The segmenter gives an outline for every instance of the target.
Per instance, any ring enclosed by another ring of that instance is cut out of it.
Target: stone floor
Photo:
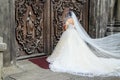
[[[12,66],[8,68],[4,68],[3,71],[3,75],[2,73],[3,77],[3,80],[120,80],[120,78],[118,77],[85,77],[73,75],[65,73],[59,73],[53,72],[48,69],[43,69],[32,63],[26,60],[22,61],[18,61],[16,65],[17,66]]]

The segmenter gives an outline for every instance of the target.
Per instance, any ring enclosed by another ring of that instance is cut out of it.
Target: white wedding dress
[[[104,54],[105,53],[104,49],[107,47],[103,48],[103,50],[100,48],[101,49],[96,51],[94,50],[99,48],[94,48],[99,46],[94,46],[94,44],[90,43],[89,42],[90,41],[92,42],[93,40],[90,38],[89,38],[87,34],[83,32],[85,34],[81,35],[80,34],[80,33],[76,26],[75,24],[75,29],[71,23],[65,33],[64,31],[58,43],[53,52],[47,59],[48,62],[50,63],[49,66],[52,71],[59,72],[65,72],[78,75],[85,76],[120,76],[120,59],[112,58],[113,57],[108,58],[104,57],[100,57],[95,54],[99,53],[100,54],[102,52],[98,52],[101,50]],[[96,44],[100,44],[101,40],[98,39],[97,41],[95,40],[95,43]],[[88,42],[84,39],[90,40],[88,41]],[[106,38],[103,38],[103,40],[105,39],[106,41]],[[102,43],[101,45],[98,47],[101,47]],[[93,48],[95,49],[92,49]]]

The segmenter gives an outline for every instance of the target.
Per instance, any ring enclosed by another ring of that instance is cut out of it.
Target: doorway
[[[16,43],[16,47],[17,57],[21,59],[24,58],[26,58],[38,56],[47,55],[51,53],[56,45],[63,31],[62,22],[62,18],[63,10],[67,7],[68,7],[73,11],[74,11],[77,16],[79,20],[82,24],[87,32],[88,30],[88,6],[89,0],[15,0],[15,19],[16,24],[15,31]]]

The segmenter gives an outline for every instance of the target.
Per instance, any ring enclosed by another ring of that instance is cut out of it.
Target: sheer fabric
[[[111,35],[103,38],[95,39],[90,38],[90,37],[81,25],[78,20],[74,13],[72,11],[72,18],[74,19],[75,27],[77,31],[83,40],[93,47],[96,51],[97,55],[100,55],[104,57],[120,58],[120,40],[119,42],[120,38],[120,33]]]
[[[61,72],[65,72],[79,75],[86,76],[120,76],[120,71],[119,73],[120,65],[120,60],[115,58],[119,58],[120,56],[119,43],[120,45],[119,38],[119,34],[112,35],[104,38],[98,39],[93,39],[89,37],[89,36],[82,27],[80,23],[78,21],[74,13],[72,11],[72,18],[74,19],[75,25],[74,23],[75,28],[70,24],[67,30],[64,32],[63,33],[58,43],[53,52],[47,59],[47,60],[50,64],[49,66],[52,71]],[[105,58],[106,57],[108,58]]]

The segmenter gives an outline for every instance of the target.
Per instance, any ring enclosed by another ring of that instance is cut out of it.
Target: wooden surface
[[[40,0],[39,1],[37,0],[28,1],[26,0],[20,1],[22,0],[15,0],[15,20],[16,24],[15,29],[15,34],[16,40],[17,46],[16,44],[17,50],[17,57],[28,55],[35,55],[43,53],[45,51],[47,51],[46,44],[47,44],[46,39],[47,39],[46,36],[49,36],[45,33],[49,33],[47,29],[46,31],[46,27],[50,27],[48,25],[46,26],[47,19],[48,19],[50,18],[45,19],[46,15],[47,12],[48,14],[47,4],[46,6],[46,1],[44,2]]]
[[[69,9],[74,12],[79,20],[80,23],[82,24],[86,31],[88,31],[88,4],[89,0],[82,0],[84,1],[80,0],[60,0],[56,1],[58,0],[54,1],[56,0],[51,0],[51,26],[50,30],[51,34],[50,32],[51,35],[50,44],[51,42],[50,46],[51,50],[50,52],[54,51],[53,50],[60,38],[62,33],[63,33],[64,29],[63,31],[63,24],[64,22],[62,18],[63,16],[64,9],[70,8]]]
[[[30,1],[25,0],[21,1],[19,0],[15,0],[15,12],[16,16],[15,19],[16,24],[15,33],[17,45],[16,44],[17,50],[17,57],[22,56],[31,55],[35,55],[43,53],[47,54],[51,53],[59,40],[63,32],[63,24],[64,22],[62,18],[63,12],[65,8],[69,8],[70,10],[74,11],[78,18],[81,23],[87,32],[88,30],[88,2],[89,0],[82,1],[72,0],[61,0],[57,1],[53,0],[40,1],[36,0]]]

